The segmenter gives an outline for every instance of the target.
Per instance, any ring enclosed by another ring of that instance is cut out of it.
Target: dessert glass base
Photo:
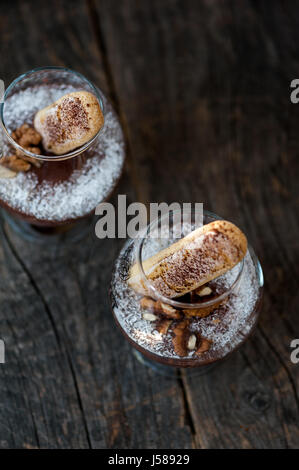
[[[204,375],[208,373],[218,365],[220,364],[219,362],[196,368],[185,368],[185,369],[173,366],[168,366],[149,359],[137,350],[133,349],[133,354],[137,361],[144,366],[148,367],[158,374],[172,379],[179,379],[187,376],[190,377],[200,376]]]
[[[51,244],[67,242],[68,243],[76,243],[84,238],[93,230],[94,224],[94,217],[92,216],[84,218],[74,223],[70,223],[49,227],[51,226],[42,226],[31,224],[11,214],[2,208],[0,208],[0,212],[5,224],[17,234],[27,241],[33,241],[40,244]]]
[[[116,262],[112,278],[110,293],[112,310],[116,323],[124,336],[131,344],[135,350],[134,355],[141,363],[152,368],[158,373],[171,377],[178,377],[182,374],[200,375],[207,372],[214,366],[229,358],[249,337],[253,332],[257,323],[261,308],[263,285],[263,273],[259,262],[252,248],[248,245],[248,250],[243,261],[222,275],[206,284],[220,298],[223,292],[227,292],[227,296],[219,302],[215,301],[208,314],[204,315],[185,310],[176,317],[163,317],[163,312],[155,310],[151,313],[144,305],[144,297],[133,290],[128,284],[129,273],[138,256],[140,244],[135,240],[128,240],[123,248]],[[197,346],[188,348],[183,354],[178,352],[177,343],[177,331],[187,319],[188,324],[187,328],[189,337],[201,338],[202,343],[196,342]],[[165,248],[157,239],[147,238],[145,259]],[[205,212],[204,219],[204,225],[218,218],[213,214]],[[205,342],[209,347],[204,349],[201,345]],[[173,240],[167,240],[166,245],[172,244]],[[187,233],[191,232],[194,228],[187,229]],[[186,299],[181,303],[186,306]],[[165,238],[161,243],[165,244]]]

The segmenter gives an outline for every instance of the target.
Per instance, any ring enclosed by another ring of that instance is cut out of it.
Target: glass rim
[[[148,225],[144,231],[144,236],[141,237],[137,245],[137,263],[146,287],[156,300],[159,300],[174,307],[182,309],[202,309],[216,304],[227,298],[239,285],[243,272],[245,255],[243,259],[232,268],[233,269],[239,265],[239,270],[234,281],[228,289],[223,293],[209,300],[198,303],[187,303],[178,301],[172,298],[166,297],[157,290],[149,281],[143,269],[142,256],[142,251],[143,245],[147,237],[148,232],[152,227],[155,224],[171,213],[179,212],[175,210],[163,214]],[[225,220],[211,211],[203,210],[203,214],[215,220]],[[192,209],[186,212],[196,212]]]
[[[81,73],[65,67],[59,66],[46,66],[42,67],[38,67],[30,70],[20,75],[10,83],[4,94],[3,101],[0,105],[0,121],[2,128],[6,135],[10,144],[26,155],[32,158],[43,161],[61,161],[69,159],[79,155],[90,147],[102,131],[105,124],[105,106],[102,91],[97,87],[82,74]],[[13,89],[14,86],[30,75],[32,75],[37,72],[48,71],[55,71],[53,70],[64,71],[77,76],[89,85],[92,89],[100,105],[104,118],[104,124],[94,137],[80,147],[72,151],[62,155],[55,155],[51,156],[36,154],[28,151],[18,144],[11,136],[6,126],[4,118],[4,109],[5,101],[9,92]]]

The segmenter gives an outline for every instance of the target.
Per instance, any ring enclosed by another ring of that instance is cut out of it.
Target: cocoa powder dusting
[[[165,262],[161,264],[161,269],[156,273],[149,276],[154,287],[163,294],[167,296],[182,292],[188,285],[192,285],[199,278],[204,278],[215,271],[220,267],[224,266],[228,259],[232,258],[236,258],[237,254],[236,248],[227,242],[227,237],[219,231],[213,231],[206,234],[202,237],[196,240],[187,248],[179,252],[170,255]]]
[[[88,121],[88,116],[79,98],[75,97],[66,97],[57,108],[55,115],[49,115],[46,119],[46,126],[50,143],[64,143],[75,130],[81,132],[89,130]]]

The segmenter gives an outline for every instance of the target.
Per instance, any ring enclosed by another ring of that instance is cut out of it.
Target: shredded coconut
[[[47,181],[38,184],[37,176],[33,173],[19,173],[14,179],[0,179],[0,198],[11,207],[27,215],[35,217],[40,220],[61,221],[84,216],[94,210],[97,205],[108,197],[120,176],[123,166],[125,153],[123,133],[117,117],[110,104],[105,101],[106,111],[104,126],[98,138],[91,148],[86,151],[86,155],[93,155],[88,158],[82,169],[74,171],[69,180],[52,184]],[[14,94],[5,104],[4,114],[7,128],[11,132],[25,122],[32,123],[36,111],[50,104],[65,94],[77,90],[70,86],[60,86],[59,88],[35,87]],[[8,150],[3,138],[3,152],[5,155]]]

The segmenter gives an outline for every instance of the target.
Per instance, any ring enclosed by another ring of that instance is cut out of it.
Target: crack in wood
[[[193,418],[187,395],[187,391],[182,377],[180,371],[178,371],[177,376],[177,381],[179,386],[181,390],[183,404],[184,408],[185,418],[185,423],[190,429],[190,430],[192,437],[193,442],[194,442],[194,438],[196,434],[195,424]]]

